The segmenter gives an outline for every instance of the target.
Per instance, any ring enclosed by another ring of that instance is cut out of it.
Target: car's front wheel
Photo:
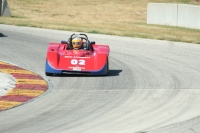
[[[46,72],[46,74],[45,72],[46,76],[53,76],[53,73],[50,73]]]
[[[109,59],[107,57],[107,59],[106,66],[107,64],[106,70],[106,74],[104,75],[108,75],[109,71]]]

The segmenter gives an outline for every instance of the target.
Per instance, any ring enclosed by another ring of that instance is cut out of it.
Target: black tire
[[[45,72],[46,76],[53,76],[53,73],[50,73],[46,72],[46,74]]]
[[[107,56],[107,67],[106,74],[104,75],[108,75],[109,71],[109,61]]]

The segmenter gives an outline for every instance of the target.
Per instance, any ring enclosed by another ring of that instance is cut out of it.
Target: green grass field
[[[92,33],[99,34],[104,34],[144,38],[164,40],[177,41],[185,42],[194,43],[200,44],[200,30],[195,29],[191,29],[176,27],[156,25],[146,25],[147,9],[147,4],[151,2],[174,3],[182,3],[187,4],[200,5],[196,0],[108,0],[78,0],[80,1],[65,0],[7,0],[10,10],[12,17],[0,17],[0,23],[4,24],[22,26],[35,27],[53,29],[66,30],[71,31]]]

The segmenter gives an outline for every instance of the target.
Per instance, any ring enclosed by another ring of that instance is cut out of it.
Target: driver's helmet
[[[73,50],[74,49],[81,49],[82,45],[82,39],[78,37],[75,37],[72,41]]]

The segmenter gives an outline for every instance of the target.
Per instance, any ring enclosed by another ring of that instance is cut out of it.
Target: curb
[[[16,86],[12,89],[4,96],[0,96],[0,112],[6,110],[10,109],[23,104],[32,100],[40,96],[46,92],[49,88],[48,84],[49,82],[39,75],[31,71],[5,62],[1,62],[0,60],[0,72],[6,73],[11,75],[15,78],[16,82]]]

